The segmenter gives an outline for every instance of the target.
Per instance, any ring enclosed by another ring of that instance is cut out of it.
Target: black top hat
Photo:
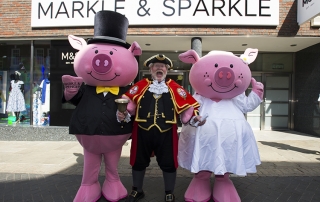
[[[128,48],[130,47],[130,44],[126,42],[127,28],[128,30],[129,23],[128,19],[123,15],[119,13],[112,11],[100,11],[96,13],[94,20],[94,37],[88,40],[88,44],[97,43],[108,43],[115,44]]]
[[[162,54],[159,54],[155,55],[151,57],[144,62],[144,66],[149,67],[150,64],[153,63],[162,63],[170,66],[168,67],[171,68],[172,68],[173,64],[172,66],[172,62],[169,58]]]

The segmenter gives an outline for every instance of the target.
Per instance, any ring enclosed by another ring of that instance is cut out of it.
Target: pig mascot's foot
[[[101,155],[99,154],[95,154],[88,152],[85,148],[84,150],[84,164],[83,175],[81,185],[75,197],[74,202],[82,202],[86,201],[91,202],[96,202],[101,196],[101,188],[98,180],[99,170],[100,172]]]
[[[108,153],[104,153],[105,171],[105,179],[104,183],[102,187],[102,193],[105,198],[109,201],[112,202],[116,202],[126,197],[127,197],[127,191],[120,180],[117,170],[118,163],[121,155],[122,148],[121,147],[115,151]]]
[[[75,198],[73,202],[82,202],[87,201],[94,202],[98,201],[101,196],[101,188],[99,182],[97,182],[91,185],[86,185],[82,184],[77,193]]]
[[[186,202],[206,202],[210,200],[211,196],[211,187],[210,182],[211,172],[205,171],[200,171],[200,172],[194,175],[194,177],[189,185],[189,186],[184,196]]]
[[[110,202],[116,202],[121,200],[122,199],[127,197],[127,191],[125,187],[123,185],[120,180],[111,182],[106,179],[105,180],[102,189],[102,193],[105,198]]]
[[[226,175],[216,175],[215,178],[214,186],[213,191],[213,200],[216,202],[240,202],[241,200],[235,188],[233,183],[229,178],[229,174],[224,174]]]

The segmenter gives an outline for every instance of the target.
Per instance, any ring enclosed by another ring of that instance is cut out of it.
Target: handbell
[[[120,99],[116,99],[115,102],[116,102],[118,107],[118,111],[123,113],[124,112],[127,110],[127,106],[129,102],[129,100],[124,98],[118,98]]]

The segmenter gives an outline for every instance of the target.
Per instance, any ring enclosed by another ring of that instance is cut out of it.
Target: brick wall
[[[320,32],[318,28],[314,28],[310,27],[310,23],[306,23],[300,27],[297,25],[297,6],[295,0],[279,0],[280,4],[280,15],[279,19],[280,23],[277,27],[252,26],[248,27],[244,26],[152,26],[130,27],[128,31],[128,35],[248,35],[285,36],[319,36]],[[30,25],[31,23],[31,0],[2,0],[0,3],[0,38],[42,37],[64,37],[70,34],[74,34],[78,36],[89,36],[93,35],[93,28],[74,28],[70,29],[66,28],[32,29]]]

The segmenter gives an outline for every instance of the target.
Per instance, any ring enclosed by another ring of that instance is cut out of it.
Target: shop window
[[[32,87],[30,84],[30,41],[8,41],[1,44],[1,48],[0,53],[1,53],[0,64],[0,124],[13,125],[30,125],[31,108],[30,103],[30,98]],[[19,103],[13,105],[9,103]],[[15,85],[11,85],[13,81]],[[23,97],[25,99],[20,99]],[[21,91],[22,95],[19,92]],[[25,108],[21,107],[24,106]]]
[[[11,60],[11,66],[18,66],[20,62],[20,49],[14,48],[15,49],[11,49],[11,57],[12,55]]]
[[[37,64],[42,65],[44,65],[44,49],[42,48],[36,48],[35,51],[35,56]]]
[[[47,49],[47,55],[45,59],[45,61],[46,59],[45,64],[48,68],[49,70],[50,68],[50,61],[51,49]]]
[[[39,126],[50,126],[50,102],[51,96],[50,98],[51,90],[50,92],[51,87],[50,78],[50,41],[35,41],[34,58],[33,81],[34,85],[33,92],[33,120],[32,125]]]

